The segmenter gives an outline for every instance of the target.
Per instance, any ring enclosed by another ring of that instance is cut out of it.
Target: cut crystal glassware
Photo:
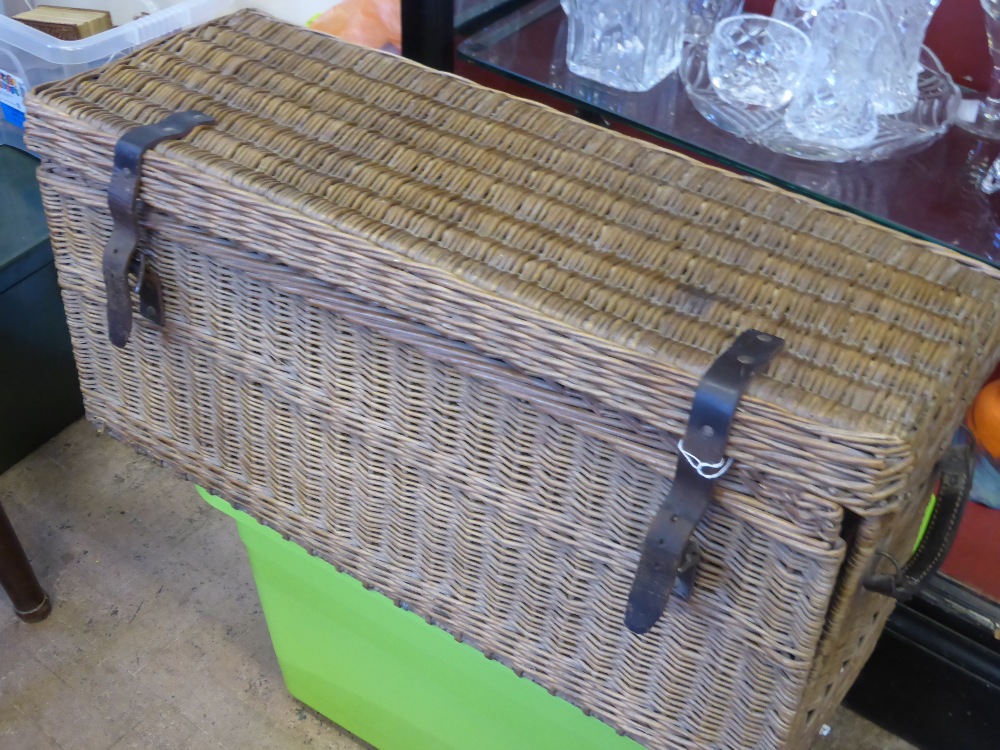
[[[943,134],[955,118],[961,99],[961,93],[935,55],[925,47],[921,54],[917,104],[905,113],[878,116],[879,127],[875,141],[863,147],[847,148],[802,140],[790,133],[785,125],[784,118],[787,107],[772,109],[731,104],[723,99],[712,84],[707,61],[707,46],[697,45],[690,48],[679,70],[679,76],[695,109],[711,123],[751,143],[757,144],[774,152],[810,160],[836,162],[869,162],[907,154],[921,149]]]
[[[708,45],[708,68],[713,86],[723,100],[735,106],[771,109],[788,105],[809,64],[810,54],[810,41],[803,32],[782,21],[754,14],[743,14],[724,19],[716,25]]]
[[[563,0],[563,7],[568,17],[567,50],[567,66],[575,74],[624,91],[646,91],[672,73],[680,62],[684,39],[688,0]]]
[[[872,66],[875,50],[874,40],[882,38],[884,25],[876,18],[856,11],[827,9],[819,14],[809,36],[812,47],[811,63],[785,115],[785,125],[789,132],[801,140],[850,149],[869,145],[877,137],[878,123],[872,97],[874,75]]]
[[[873,100],[878,114],[899,114],[912,108],[918,102],[917,79],[920,72],[920,53],[929,23],[941,0],[837,0],[842,8],[869,14],[879,20],[884,25],[884,36],[875,44]]]
[[[898,114],[913,108],[917,99],[917,77],[921,70],[919,60],[924,37],[931,19],[941,0],[776,0],[772,17],[791,23],[809,33],[818,18],[828,11],[849,10],[868,14],[881,21],[884,27],[884,35],[875,45],[875,71],[873,100],[878,114]],[[1000,0],[982,0],[986,3],[998,3]]]
[[[686,39],[690,42],[700,42],[708,39],[717,23],[723,19],[742,13],[745,0],[687,0],[688,6],[688,14],[686,24]]]
[[[1000,156],[991,163],[986,173],[981,180],[980,187],[983,192],[989,195],[994,194],[1000,190]]]
[[[959,125],[964,129],[982,138],[993,140],[1000,139],[1000,0],[980,0],[985,16],[986,33],[993,67],[990,88],[980,101],[974,101],[975,113],[970,121],[959,121]]]
[[[812,28],[814,22],[821,10],[827,7],[836,7],[841,0],[776,0],[770,17],[787,22],[808,33]]]

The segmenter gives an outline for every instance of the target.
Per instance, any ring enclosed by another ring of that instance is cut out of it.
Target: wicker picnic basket
[[[987,267],[814,202],[394,57],[243,12],[161,41],[98,71],[42,87],[30,98],[29,145],[43,157],[40,178],[89,419],[197,480],[311,551],[649,748],[800,749],[809,745],[864,664],[894,603],[939,557],[959,503],[936,515],[918,567],[907,563],[950,437],[1000,351],[996,278]],[[747,368],[728,362],[745,389],[723,445],[728,461],[706,459],[688,415],[718,357],[747,336],[784,346]],[[664,573],[651,525],[691,522]],[[690,513],[673,486],[685,471],[691,494],[712,498],[704,512]],[[940,493],[961,496],[961,460],[954,458]],[[626,623],[636,602],[656,611],[642,627]]]

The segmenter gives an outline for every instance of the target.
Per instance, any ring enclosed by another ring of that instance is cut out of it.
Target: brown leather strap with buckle
[[[139,216],[140,210],[139,193],[141,162],[146,151],[163,141],[182,138],[198,126],[213,124],[214,118],[201,112],[192,110],[172,114],[157,123],[134,128],[121,137],[115,147],[113,171],[108,189],[108,203],[114,224],[102,259],[107,301],[109,339],[116,347],[125,347],[132,329],[132,309],[131,294],[134,288],[140,299],[139,313],[158,325],[162,325],[163,317],[162,295],[158,279],[148,266],[145,256],[136,258],[140,235]],[[136,284],[130,283],[130,275],[136,275]]]
[[[700,550],[691,536],[710,504],[715,481],[727,471],[731,463],[724,454],[733,417],[739,401],[753,375],[766,367],[784,344],[783,339],[752,329],[741,334],[729,349],[719,356],[704,375],[696,390],[684,438],[678,444],[679,454],[675,479],[670,491],[651,522],[626,607],[625,622],[628,629],[640,634],[649,631],[660,617],[673,589],[683,598],[689,597],[700,558]]]

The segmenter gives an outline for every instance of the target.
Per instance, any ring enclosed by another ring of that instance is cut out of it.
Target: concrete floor
[[[54,600],[54,614],[42,624],[24,625],[14,616],[5,595],[0,591],[0,750],[215,750],[356,749],[369,747],[292,698],[284,689],[245,555],[232,522],[201,502],[192,486],[79,421],[0,477],[0,497],[40,578]],[[909,745],[843,709],[835,717],[830,734],[816,743],[815,750],[913,750]]]

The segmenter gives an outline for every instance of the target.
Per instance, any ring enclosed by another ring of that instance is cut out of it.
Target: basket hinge
[[[139,294],[140,314],[158,325],[162,325],[163,315],[162,295],[159,281],[152,269],[148,268],[145,255],[137,253],[140,236],[139,214],[140,210],[139,192],[141,164],[145,151],[164,141],[182,138],[198,126],[214,124],[214,118],[201,112],[191,110],[171,114],[157,123],[132,128],[115,145],[113,170],[108,189],[108,203],[113,221],[112,231],[104,252],[103,267],[106,291],[109,338],[116,347],[124,347],[128,340],[132,325],[132,290]],[[130,275],[136,276],[136,283],[130,283]]]
[[[779,338],[753,329],[742,333],[728,350],[718,357],[702,378],[696,390],[684,437],[678,444],[679,455],[675,477],[669,493],[652,520],[646,536],[625,612],[625,625],[633,632],[646,633],[663,613],[672,590],[685,599],[690,595],[701,552],[692,534],[709,506],[715,481],[727,472],[731,462],[724,454],[733,417],[741,396],[755,373],[767,366],[785,342]]]

